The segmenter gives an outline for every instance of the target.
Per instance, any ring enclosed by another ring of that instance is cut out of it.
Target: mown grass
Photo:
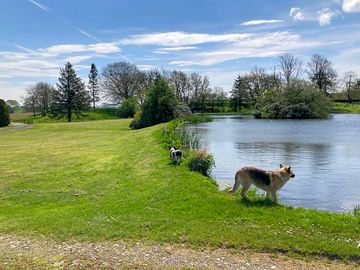
[[[73,122],[91,121],[98,120],[103,120],[118,119],[119,117],[117,114],[117,109],[108,108],[104,109],[98,108],[100,109],[91,109],[88,111],[84,112],[79,116],[73,113]],[[28,124],[41,123],[56,123],[67,122],[66,117],[53,117],[47,116],[43,117],[40,115],[36,115],[35,117],[30,113],[15,113],[11,115],[11,120],[15,122],[19,122]]]
[[[252,194],[252,202],[246,202],[218,190],[213,180],[187,169],[186,162],[177,167],[170,164],[167,150],[160,141],[165,124],[140,130],[132,130],[128,128],[130,120],[109,120],[101,121],[69,123],[38,124],[32,129],[0,134],[0,206],[0,234],[43,235],[60,240],[72,239],[94,241],[119,238],[134,241],[182,243],[197,247],[249,248],[255,250],[325,256],[329,258],[349,259],[360,263],[360,252],[356,244],[360,237],[360,218],[353,215],[328,213],[313,210],[297,209],[273,204]]]
[[[335,113],[352,113],[356,114],[360,113],[360,103],[347,103],[337,102],[333,102],[332,105],[332,112]]]

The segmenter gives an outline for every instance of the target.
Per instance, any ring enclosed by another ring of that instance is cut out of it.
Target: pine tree
[[[88,85],[89,93],[91,98],[91,102],[93,106],[94,110],[95,109],[95,105],[100,99],[99,95],[98,80],[98,71],[95,64],[93,63],[91,66],[90,72],[88,78],[89,76],[89,81]]]
[[[65,67],[60,69],[60,74],[59,81],[57,84],[57,88],[54,92],[53,100],[51,108],[54,115],[58,117],[62,117],[66,116],[68,122],[72,122],[72,114],[74,113],[78,116],[80,116],[81,112],[89,108],[90,98],[85,88],[84,84],[80,78],[76,73],[72,65],[69,62],[65,64]]]
[[[9,125],[10,123],[10,118],[7,105],[5,101],[1,99],[0,100],[0,127],[4,127]]]
[[[249,92],[248,94],[249,88],[249,83],[246,76],[240,75],[238,75],[238,76],[235,80],[233,87],[230,93],[231,93],[232,100],[233,106],[235,110],[240,110],[243,105],[244,101],[248,98]]]

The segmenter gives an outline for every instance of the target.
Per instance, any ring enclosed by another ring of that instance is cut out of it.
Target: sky
[[[219,86],[229,91],[237,74],[251,70],[255,66],[263,67],[269,71],[274,69],[278,56],[284,53],[290,53],[300,57],[305,64],[313,53],[317,53],[328,57],[333,63],[339,75],[351,70],[360,74],[360,0],[301,0],[295,1],[269,0],[99,0],[0,0],[0,98],[21,100],[25,93],[25,89],[40,81],[56,84],[60,68],[68,61],[73,64],[77,72],[86,83],[91,63],[95,63],[100,71],[105,65],[118,61],[125,61],[136,64],[142,70],[157,68],[195,72],[208,76],[212,86]]]

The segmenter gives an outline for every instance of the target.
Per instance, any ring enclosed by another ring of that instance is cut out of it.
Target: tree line
[[[283,96],[291,93],[291,87],[295,93],[297,88],[312,89],[322,93],[326,97],[334,96],[351,101],[360,97],[360,78],[353,72],[347,72],[341,78],[337,74],[331,61],[324,56],[315,53],[306,65],[296,56],[289,54],[283,54],[278,59],[272,71],[268,72],[263,68],[255,66],[250,72],[241,74],[236,77],[231,91],[227,93],[220,87],[210,87],[210,82],[208,77],[195,72],[189,74],[179,70],[162,70],[154,69],[145,71],[140,69],[134,64],[126,62],[116,62],[106,65],[99,74],[95,64],[91,64],[87,86],[77,75],[71,63],[67,63],[60,71],[59,80],[55,87],[45,82],[40,82],[28,88],[24,100],[24,107],[35,115],[66,117],[68,121],[72,121],[72,114],[78,115],[83,111],[89,108],[95,108],[102,97],[125,106],[125,116],[133,116],[137,108],[143,105],[148,90],[159,76],[163,78],[175,92],[176,99],[185,106],[189,107],[192,112],[210,112],[239,111],[245,107],[254,108],[261,112],[261,107],[268,106],[266,99],[273,99],[276,93],[278,100],[284,100]],[[308,106],[304,100],[298,100],[299,106],[304,109]],[[308,91],[308,94],[314,94],[314,91]],[[287,107],[292,101],[286,101]]]

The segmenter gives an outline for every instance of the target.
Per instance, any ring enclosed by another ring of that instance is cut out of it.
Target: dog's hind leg
[[[247,192],[249,189],[251,185],[251,183],[250,183],[246,181],[247,182],[242,183],[242,186],[241,195],[244,200],[249,200],[248,195],[247,197]]]

